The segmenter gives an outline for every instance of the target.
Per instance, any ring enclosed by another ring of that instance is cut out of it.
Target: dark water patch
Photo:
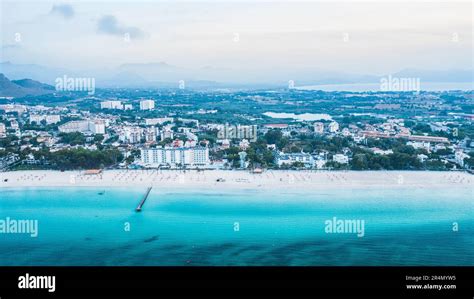
[[[159,240],[159,236],[157,235],[154,236],[150,238],[148,238],[143,241],[144,243],[148,243]]]

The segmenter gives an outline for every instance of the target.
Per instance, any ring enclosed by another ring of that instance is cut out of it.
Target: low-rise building
[[[239,143],[239,148],[243,150],[245,150],[249,148],[250,146],[250,142],[246,139],[242,139]]]
[[[428,156],[423,154],[418,154],[417,157],[420,162],[423,163],[428,159]]]
[[[419,141],[410,141],[406,143],[406,145],[411,146],[416,149],[424,149],[428,152],[430,152],[430,144],[429,142]]]
[[[311,168],[315,166],[315,159],[308,153],[285,153],[281,152],[276,155],[276,164],[280,167],[284,165],[285,164],[289,166],[296,162],[303,163],[304,167],[309,168]]]
[[[372,150],[373,153],[379,155],[384,155],[393,154],[393,150],[389,149],[390,150],[383,150],[379,148],[375,148],[377,147],[369,149]]]
[[[149,126],[153,126],[159,124],[161,125],[167,122],[171,122],[171,124],[174,120],[173,118],[169,117],[165,117],[161,118],[153,118],[145,119],[145,125]]]
[[[117,101],[112,100],[108,101],[104,101],[100,103],[101,109],[116,109],[121,110],[123,109],[123,105],[121,101]]]
[[[332,160],[335,162],[342,164],[348,164],[349,160],[348,156],[347,156],[343,154],[335,154],[334,156],[333,154]]]
[[[456,150],[455,153],[455,159],[456,163],[460,165],[462,167],[466,166],[465,165],[464,159],[469,158],[470,156],[462,151],[463,150]]]
[[[61,119],[60,115],[47,115],[31,114],[29,118],[30,123],[36,122],[38,124],[42,122],[43,120],[47,123],[45,124],[53,124],[57,123],[61,121]]]
[[[316,122],[313,124],[314,132],[317,134],[323,134],[324,132],[324,123],[320,122]]]
[[[20,158],[18,154],[8,153],[6,156],[0,157],[0,171],[2,171],[6,169],[11,165],[12,165],[18,161],[20,160]]]
[[[328,130],[330,133],[334,133],[338,131],[339,129],[339,124],[336,122],[331,122],[328,126]]]
[[[12,120],[11,119],[10,124],[11,129],[15,130],[19,130],[19,125],[18,121],[14,120]]]
[[[160,132],[160,137],[162,141],[166,139],[172,139],[174,138],[174,134],[172,130],[165,128]]]

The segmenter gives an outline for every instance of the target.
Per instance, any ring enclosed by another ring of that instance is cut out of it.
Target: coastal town
[[[321,170],[471,170],[474,165],[473,97],[469,92],[373,92],[357,93],[290,90],[219,92],[184,91],[179,89],[164,91],[147,97],[145,91],[137,92],[126,90],[104,90],[93,96],[79,94],[58,94],[17,99],[3,98],[0,107],[0,167],[1,171],[46,169],[63,170],[112,169],[244,169],[259,173],[268,169]]]
[[[170,293],[182,297],[242,297],[255,294],[293,298],[323,295],[336,298],[463,298],[474,294],[474,78],[472,1],[126,1],[1,1],[0,105],[0,299],[32,297],[108,297],[115,293],[132,298]]]

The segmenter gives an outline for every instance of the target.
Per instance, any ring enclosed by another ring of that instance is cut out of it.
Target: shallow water
[[[53,188],[14,188],[0,189],[0,219],[25,219],[38,220],[38,237],[32,237],[27,234],[0,233],[0,265],[474,265],[474,221],[472,188],[438,189],[329,190],[292,192],[267,192],[259,190],[224,191],[202,190],[175,190],[153,189],[140,214],[134,211],[145,192],[145,188],[105,188],[71,187],[58,190]],[[326,233],[326,220],[340,219],[364,221],[364,236],[359,238],[356,233]],[[458,226],[458,231],[453,230],[454,221]]]

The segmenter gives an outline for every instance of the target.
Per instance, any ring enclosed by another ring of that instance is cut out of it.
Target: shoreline
[[[305,190],[343,188],[348,189],[371,188],[425,188],[472,187],[474,183],[474,176],[464,172],[424,171],[308,171],[272,170],[257,174],[246,171],[209,170],[202,171],[186,170],[106,170],[99,174],[87,174],[83,171],[27,170],[29,171],[13,171],[0,173],[0,188],[13,187],[153,187],[165,189],[181,188],[198,189],[254,189],[258,190],[273,189],[301,189]]]

